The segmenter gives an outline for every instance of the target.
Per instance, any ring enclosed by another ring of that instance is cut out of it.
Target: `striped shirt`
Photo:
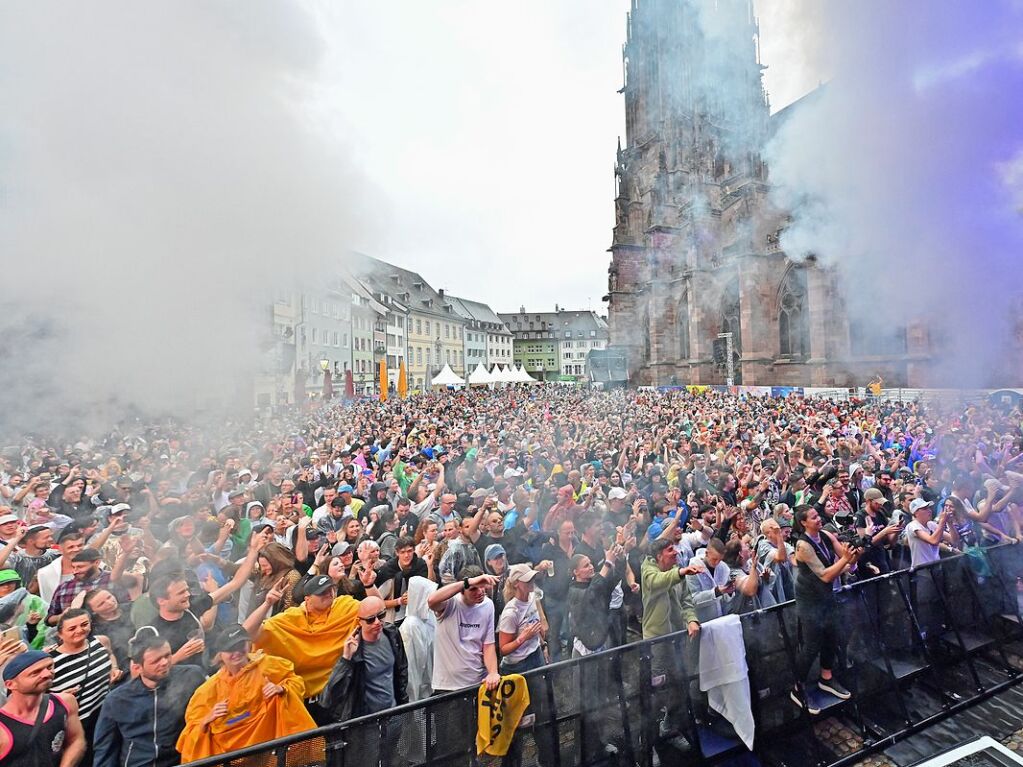
[[[98,711],[110,688],[110,677],[112,666],[110,655],[96,637],[90,637],[87,648],[79,653],[67,654],[55,649],[49,653],[54,660],[54,675],[51,692],[60,692],[77,687],[80,688],[75,695],[79,708],[79,717],[83,720]]]

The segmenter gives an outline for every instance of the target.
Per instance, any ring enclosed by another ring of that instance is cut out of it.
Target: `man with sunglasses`
[[[393,624],[384,624],[386,613],[384,601],[378,596],[368,596],[359,603],[357,627],[345,642],[342,652],[318,701],[325,710],[330,721],[339,722],[379,712],[408,702],[408,670],[406,654],[399,632]],[[345,764],[368,765],[389,764],[400,734],[401,718],[390,718],[385,722],[386,734],[381,738],[375,728],[370,732],[356,728],[346,744]]]
[[[375,713],[408,702],[407,685],[407,659],[398,630],[391,624],[385,624],[386,608],[383,599],[369,595],[359,603],[357,627],[344,643],[342,654],[334,668],[320,701],[329,712],[332,721],[342,721]]]

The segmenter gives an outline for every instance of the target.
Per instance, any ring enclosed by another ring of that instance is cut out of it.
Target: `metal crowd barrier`
[[[1016,653],[1023,655],[1023,625],[1016,581],[1023,573],[1023,545],[986,548],[982,560],[964,554],[913,570],[902,570],[845,587],[838,595],[844,646],[840,677],[853,694],[851,700],[822,699],[820,714],[812,716],[789,699],[799,630],[793,602],[741,615],[756,732],[754,755],[762,764],[846,766],[1023,681]],[[724,721],[710,715],[698,684],[698,648],[684,632],[554,664],[529,673],[534,722],[518,730],[510,757],[475,757],[476,689],[458,691],[193,763],[194,767],[303,767],[308,764],[335,767],[502,764],[518,767],[717,764],[749,753]]]

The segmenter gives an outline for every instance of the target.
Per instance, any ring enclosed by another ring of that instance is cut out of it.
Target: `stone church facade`
[[[790,218],[768,202],[769,174],[761,153],[767,140],[797,103],[772,116],[762,82],[756,23],[750,0],[712,1],[680,0],[633,0],[623,52],[626,137],[617,151],[615,221],[609,271],[608,311],[611,347],[627,352],[630,383],[637,385],[725,384],[728,366],[721,343],[715,356],[715,338],[731,332],[735,385],[862,386],[876,373],[890,386],[923,386],[929,351],[927,333],[923,327],[898,328],[885,338],[872,335],[847,316],[837,272],[820,267],[812,256],[795,262],[780,249],[780,235]]]

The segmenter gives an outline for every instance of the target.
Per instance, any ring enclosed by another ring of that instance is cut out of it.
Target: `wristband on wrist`
[[[468,578],[464,578],[462,584],[463,582],[463,592],[468,590],[471,587],[470,582]]]

